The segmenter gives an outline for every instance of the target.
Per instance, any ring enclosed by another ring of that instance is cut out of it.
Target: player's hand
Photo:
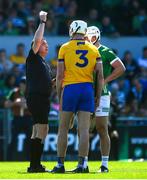
[[[97,98],[96,96],[95,101],[95,111],[97,107],[99,107],[100,102],[100,98]]]
[[[40,21],[42,21],[46,22],[47,18],[47,12],[43,11],[40,11],[39,15],[40,19]]]

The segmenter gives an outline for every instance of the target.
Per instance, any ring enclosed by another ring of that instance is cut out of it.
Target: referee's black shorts
[[[48,118],[50,106],[49,96],[46,96],[38,94],[32,94],[27,96],[27,105],[30,112],[32,114],[33,124],[48,124]]]

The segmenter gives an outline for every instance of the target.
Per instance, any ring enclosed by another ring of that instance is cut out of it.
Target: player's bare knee
[[[97,126],[96,128],[98,133],[99,133],[100,136],[104,136],[108,134],[108,127],[106,126]]]
[[[68,134],[68,129],[67,128],[63,129],[64,128],[59,128],[58,133],[58,137],[61,136],[61,137]]]

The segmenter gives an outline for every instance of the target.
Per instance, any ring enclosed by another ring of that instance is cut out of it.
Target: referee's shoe
[[[41,166],[33,167],[28,167],[27,172],[30,173],[38,173],[51,172],[48,170],[46,170],[45,166],[39,165]]]
[[[58,165],[54,167],[52,171],[51,169],[51,173],[65,173],[65,169],[64,166],[58,166]]]

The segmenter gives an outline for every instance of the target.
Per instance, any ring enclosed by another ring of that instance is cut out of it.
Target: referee
[[[41,156],[43,152],[43,146],[44,146],[43,142],[48,133],[48,119],[50,100],[50,96],[52,84],[51,79],[51,74],[49,65],[46,63],[45,58],[48,52],[48,45],[47,41],[43,38],[44,30],[47,17],[47,13],[43,11],[41,11],[39,15],[40,21],[39,27],[38,28],[35,33],[28,56],[26,60],[26,76],[27,94],[26,96],[28,108],[32,115],[33,119],[33,127],[30,146],[30,167],[28,167],[27,171],[28,173],[39,172],[46,172],[46,171],[45,167],[41,165],[40,160],[41,162]]]

